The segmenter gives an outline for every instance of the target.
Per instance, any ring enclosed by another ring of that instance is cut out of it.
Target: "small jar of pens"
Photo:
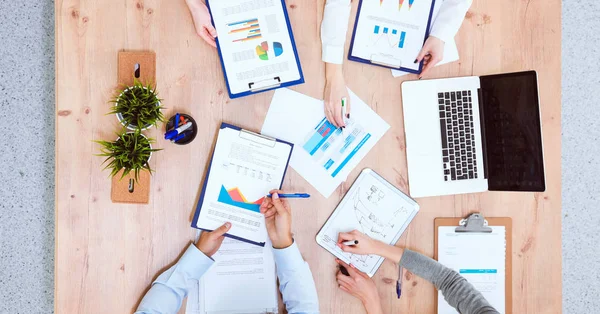
[[[175,115],[170,118],[166,124],[164,139],[172,141],[171,142],[178,145],[185,145],[191,143],[195,138],[197,134],[198,130],[197,125],[194,119],[189,115],[180,113],[176,113]]]

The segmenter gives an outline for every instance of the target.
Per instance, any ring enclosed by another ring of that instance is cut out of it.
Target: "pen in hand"
[[[304,193],[293,193],[289,194],[278,194],[279,198],[310,198],[310,194]],[[270,198],[272,198],[272,194],[270,194],[266,195]]]

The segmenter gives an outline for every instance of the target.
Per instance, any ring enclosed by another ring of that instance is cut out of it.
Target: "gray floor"
[[[53,2],[48,0],[38,1],[18,1],[0,0],[0,133],[5,137],[0,152],[0,178],[9,183],[0,185],[0,274],[0,313],[50,313],[53,309],[54,215],[54,29]],[[600,254],[598,250],[600,215],[597,204],[600,191],[600,113],[595,94],[600,92],[600,66],[598,60],[600,49],[600,3],[592,0],[579,1],[565,0],[563,7],[563,269],[563,309],[565,313],[593,312],[600,307]]]

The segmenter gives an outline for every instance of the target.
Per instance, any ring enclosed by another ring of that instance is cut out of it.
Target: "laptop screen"
[[[486,152],[485,156],[487,167],[486,172],[488,179],[489,190],[504,191],[545,191],[545,184],[539,103],[537,79],[536,71],[523,72],[484,76],[480,77],[481,85],[480,97],[482,102],[483,112],[484,143]]]

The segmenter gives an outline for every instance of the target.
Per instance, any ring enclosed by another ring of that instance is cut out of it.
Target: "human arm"
[[[342,260],[335,259],[339,266],[338,272],[336,274],[336,278],[339,288],[357,298],[362,302],[365,309],[368,314],[383,314],[380,298],[377,289],[373,280],[367,275],[359,271],[352,265],[347,265]]]
[[[473,0],[445,0],[441,3],[439,11],[431,27],[431,31],[415,61],[415,63],[423,61],[423,68],[419,78],[421,78],[433,67],[440,62],[443,58],[445,44],[453,40],[463,22],[465,15]]]
[[[347,119],[350,113],[350,103],[343,72],[342,66],[346,37],[351,9],[351,0],[327,0],[324,9],[323,19],[321,25],[322,59],[325,64],[325,86],[324,90],[325,114],[328,120],[337,127],[345,126],[341,108],[341,99],[346,97],[348,106],[346,111],[348,114]]]
[[[212,232],[203,232],[196,245],[191,244],[176,264],[164,272],[153,282],[151,287],[145,295],[139,305],[135,313],[136,314],[175,313],[180,309],[183,299],[187,296],[188,290],[188,281],[193,279],[198,280],[211,267],[214,262],[211,257],[219,248],[223,240],[223,236],[230,228],[232,224],[227,223]]]
[[[209,11],[203,0],[186,0],[186,4],[187,4],[193,19],[196,32],[201,38],[211,46],[216,47],[216,43],[215,39],[217,36],[216,30],[212,24],[211,16]]]
[[[445,42],[452,41],[462,24],[466,14],[472,3],[472,0],[444,0],[442,3],[437,16],[433,22],[431,29],[430,35],[438,38]]]
[[[278,195],[282,191],[274,190],[270,192],[273,198],[266,198],[261,205],[260,211],[265,215],[265,221],[268,233],[274,248],[273,253],[277,270],[279,281],[280,290],[288,313],[305,313],[310,314],[319,312],[318,298],[314,281],[308,263],[304,261],[295,242],[292,237],[291,228],[291,209],[287,201],[280,199]]]
[[[354,254],[375,254],[395,262],[408,271],[434,284],[437,290],[441,291],[448,304],[457,309],[460,313],[469,314],[485,314],[498,313],[489,303],[478,290],[477,290],[463,277],[455,271],[430,258],[416,252],[393,246],[371,238],[355,230],[348,233],[340,233],[338,237],[338,244],[343,251],[350,252]],[[349,240],[358,240],[360,244],[353,246],[346,246],[341,243]]]

